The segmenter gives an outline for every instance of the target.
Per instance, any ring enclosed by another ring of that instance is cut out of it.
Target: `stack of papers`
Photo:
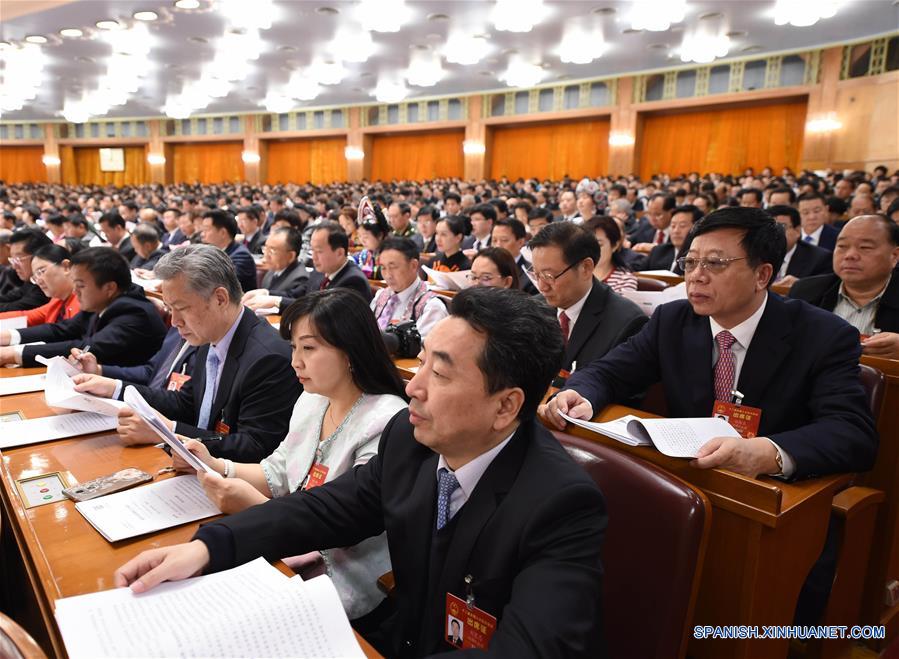
[[[132,270],[132,283],[136,284],[141,287],[146,291],[157,291],[160,289],[162,281],[159,279],[146,279],[138,275]]]
[[[739,433],[727,422],[717,417],[665,419],[643,419],[630,415],[605,423],[596,423],[573,418],[563,413],[561,416],[571,423],[631,446],[655,446],[661,453],[673,457],[694,458],[702,446],[710,440],[717,437],[740,437]]]
[[[117,426],[117,418],[110,416],[88,412],[78,412],[47,417],[6,422],[2,426],[2,435],[0,435],[0,449],[3,449],[106,431],[114,430]]]
[[[20,376],[0,379],[0,396],[34,392],[44,390],[45,386],[46,374],[38,374],[36,375]]]
[[[438,271],[423,265],[422,268],[432,281],[439,289],[455,291],[459,291],[471,287],[471,282],[466,278],[471,270],[454,272],[448,272]]]
[[[659,305],[669,302],[677,300],[687,299],[686,286],[684,282],[667,288],[662,291],[643,291],[627,290],[622,292],[622,296],[636,303],[647,315],[651,315]]]
[[[45,385],[45,398],[47,405],[59,408],[89,412],[106,415],[112,417],[117,417],[119,410],[128,406],[123,402],[83,393],[77,392],[69,374],[73,370],[77,371],[61,357],[55,357],[47,362],[47,369]]]
[[[14,329],[22,329],[27,327],[27,319],[25,315],[6,319],[0,319],[0,331]]]
[[[364,657],[341,605],[336,589],[327,575],[304,582],[298,577],[288,578],[260,558],[231,570],[178,582],[161,584],[147,594],[135,595],[127,587],[56,600],[55,616],[70,659],[120,657]]]

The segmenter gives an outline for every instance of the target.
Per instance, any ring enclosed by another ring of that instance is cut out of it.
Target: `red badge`
[[[308,490],[321,485],[324,483],[328,473],[329,468],[326,466],[315,462],[311,468],[307,477],[307,481],[304,490]]]
[[[486,650],[498,624],[495,617],[473,605],[469,606],[466,602],[453,594],[447,592],[446,599],[446,618],[445,639],[448,644],[457,648]]]
[[[215,432],[220,435],[225,435],[229,434],[230,430],[230,426],[223,421],[224,420],[219,420],[215,427]]]
[[[182,373],[172,372],[167,385],[167,391],[180,391],[184,384],[190,380],[191,376]]]
[[[715,400],[712,416],[721,418],[729,423],[742,437],[746,439],[756,437],[758,432],[762,409]]]

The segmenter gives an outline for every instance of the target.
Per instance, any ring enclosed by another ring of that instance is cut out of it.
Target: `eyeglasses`
[[[32,255],[28,255],[24,256],[16,257],[11,257],[10,262],[14,265],[20,265],[27,261],[29,261],[32,259]]]
[[[526,269],[527,274],[544,282],[551,285],[563,275],[577,265],[580,261],[571,264],[562,271],[557,274],[552,274],[547,272],[537,273],[531,268]]]
[[[722,272],[733,262],[746,259],[748,257],[710,258],[706,259],[702,258],[686,257],[677,258],[677,264],[686,272],[690,272],[694,270],[698,267],[713,273],[718,273]]]
[[[46,266],[38,269],[33,270],[33,278],[38,279],[44,276],[44,275],[52,266]]]
[[[472,282],[479,282],[484,284],[488,284],[498,277],[491,274],[477,275],[473,273],[466,274],[466,279]]]

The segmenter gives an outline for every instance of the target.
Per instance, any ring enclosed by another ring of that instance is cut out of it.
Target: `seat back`
[[[34,640],[23,628],[10,618],[0,612],[0,657],[11,659],[46,659],[46,655]]]
[[[664,291],[668,286],[667,282],[647,277],[643,277],[637,276],[637,291]]]
[[[680,479],[645,461],[595,442],[556,432],[556,437],[578,464],[584,467],[603,492],[606,501],[609,523],[602,550],[604,574],[603,617],[609,657],[672,659],[685,656],[711,521],[711,505],[703,493]]]
[[[860,363],[860,379],[865,392],[868,405],[873,417],[876,421],[879,419],[881,406],[883,400],[885,385],[885,376],[880,370]]]

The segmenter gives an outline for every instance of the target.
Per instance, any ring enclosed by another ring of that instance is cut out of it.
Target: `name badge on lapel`
[[[497,623],[496,617],[476,607],[471,589],[471,575],[465,578],[469,591],[466,601],[448,592],[446,596],[446,642],[453,647],[464,649],[475,649],[486,650],[496,629]]]
[[[230,433],[230,426],[225,423],[223,419],[221,419],[216,423],[215,430],[216,433],[222,435],[226,435]]]
[[[303,489],[308,490],[321,485],[325,482],[329,469],[327,466],[319,463],[312,464],[312,466],[307,477],[306,483]]]
[[[184,384],[190,380],[192,377],[184,373],[172,372],[167,385],[167,391],[180,391]]]
[[[714,401],[712,416],[725,420],[745,439],[757,437],[762,410],[758,408],[742,405],[743,396],[737,391],[733,391],[734,402],[727,402],[718,400]]]

